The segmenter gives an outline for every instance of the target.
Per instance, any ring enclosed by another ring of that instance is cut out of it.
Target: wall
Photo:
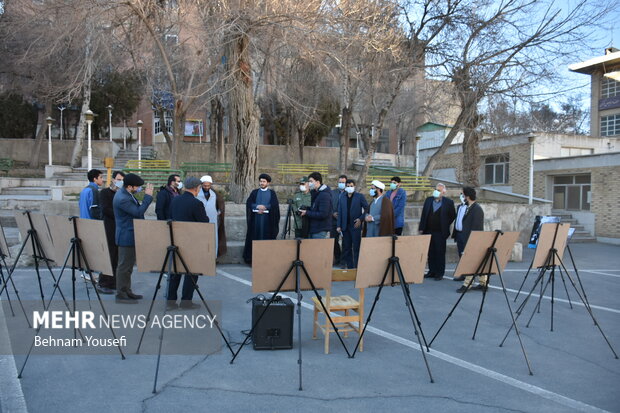
[[[32,156],[35,140],[33,139],[0,139],[0,158],[7,157],[19,162],[29,162]],[[52,164],[65,165],[69,164],[75,141],[73,140],[52,140]],[[93,158],[101,160],[105,157],[110,156],[110,141],[96,140],[92,142]],[[46,139],[42,144],[39,160],[40,165],[47,164],[48,156],[48,143]],[[113,152],[113,156],[118,152],[119,148],[117,144],[113,143],[114,147]],[[82,153],[83,157],[87,155],[87,148],[85,141]]]

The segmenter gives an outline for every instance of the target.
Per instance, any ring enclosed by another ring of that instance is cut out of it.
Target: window
[[[609,98],[614,97],[620,95],[620,82],[613,79],[607,77],[603,77],[601,84],[601,98]]]
[[[484,173],[484,180],[485,184],[507,184],[509,179],[509,154],[504,154],[500,155],[489,156],[485,158]]]
[[[553,184],[553,209],[578,210],[590,211],[591,183],[591,179],[590,174],[584,174],[582,175],[573,175],[555,176]]]
[[[600,126],[601,136],[613,136],[620,135],[620,115],[611,115],[609,116],[602,116]]]
[[[168,133],[173,133],[173,120],[171,114],[166,112],[165,114],[164,112],[165,123]],[[163,133],[162,127],[161,125],[160,118],[155,116],[154,121],[154,125],[153,129],[155,134],[162,133]]]
[[[594,153],[594,150],[591,148],[587,148],[567,147],[561,147],[561,157],[570,156],[589,155]]]

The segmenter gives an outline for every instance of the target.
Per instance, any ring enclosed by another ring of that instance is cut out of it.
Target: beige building
[[[620,50],[610,47],[605,50],[605,55],[601,56],[579,63],[568,66],[570,71],[591,75],[591,123],[590,128],[591,136],[604,138],[607,137],[620,137]]]

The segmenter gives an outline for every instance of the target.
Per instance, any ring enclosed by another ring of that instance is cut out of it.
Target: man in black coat
[[[208,223],[209,221],[202,203],[196,197],[200,191],[201,181],[195,177],[187,177],[184,184],[185,190],[183,194],[174,198],[171,203],[171,218],[173,221],[196,222],[201,222]],[[192,303],[192,299],[196,284],[198,280],[198,276],[194,275],[185,275],[183,284],[180,308],[197,308],[201,305]],[[177,292],[180,282],[181,274],[170,274],[167,297],[168,303],[168,309],[172,309],[176,308]]]
[[[116,193],[119,189],[123,187],[123,181],[126,174],[121,171],[116,171],[112,173],[112,182],[110,187],[101,190],[99,196],[99,201],[102,209],[104,225],[109,252],[113,273],[112,275],[100,274],[98,281],[98,289],[100,293],[107,294],[113,294],[116,289],[116,268],[118,264],[118,248],[115,241],[115,237],[116,227],[113,206],[113,200]]]
[[[246,210],[247,228],[243,258],[246,263],[251,264],[252,260],[252,240],[276,240],[279,230],[280,215],[279,202],[276,193],[269,188],[271,181],[271,177],[264,173],[259,176],[259,188],[252,191],[246,202]]]
[[[180,189],[182,189],[182,185],[180,175],[173,174],[168,177],[166,186],[161,186],[156,198],[156,206],[155,210],[158,220],[167,220],[171,219],[171,206],[172,200],[180,194]]]
[[[309,221],[309,238],[314,239],[322,239],[327,238],[332,227],[332,197],[330,188],[322,182],[322,175],[318,172],[313,172],[308,177],[309,187],[311,188],[312,200],[311,208],[300,212],[301,217],[307,217]]]
[[[433,278],[438,281],[443,279],[445,268],[446,241],[450,235],[450,226],[456,217],[454,202],[450,199],[445,197],[446,189],[444,184],[438,182],[432,196],[425,200],[419,225],[419,232],[422,234],[431,234],[428,258],[429,271],[424,278]]]
[[[470,187],[464,187],[462,191],[461,198],[462,204],[458,207],[453,236],[457,244],[457,248],[459,253],[459,257],[462,255],[472,231],[483,231],[484,227],[484,212],[481,207],[476,201],[476,192],[474,188]],[[456,291],[462,292],[469,286],[474,289],[481,289],[487,284],[487,276],[480,276],[478,285],[474,286],[470,276],[463,276],[453,279],[456,281],[464,281],[464,285]]]

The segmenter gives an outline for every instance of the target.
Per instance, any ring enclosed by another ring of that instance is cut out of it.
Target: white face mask
[[[179,182],[177,187],[179,190],[183,188],[183,183],[181,182]]]
[[[114,183],[115,187],[120,189],[121,188],[123,187],[123,181],[121,180],[117,180],[119,181],[114,181]]]
[[[465,204],[466,200],[464,195],[462,194],[461,193],[460,198],[461,203]]]
[[[355,191],[355,187],[346,187],[345,190],[347,193],[351,194]]]
[[[301,185],[300,184],[299,189],[301,192],[305,192],[306,191],[306,187],[305,185]]]
[[[433,193],[433,197],[435,198],[439,198],[441,196],[441,192],[437,190],[434,190]]]
[[[313,182],[309,182],[309,188],[311,189],[315,189],[315,183]]]

